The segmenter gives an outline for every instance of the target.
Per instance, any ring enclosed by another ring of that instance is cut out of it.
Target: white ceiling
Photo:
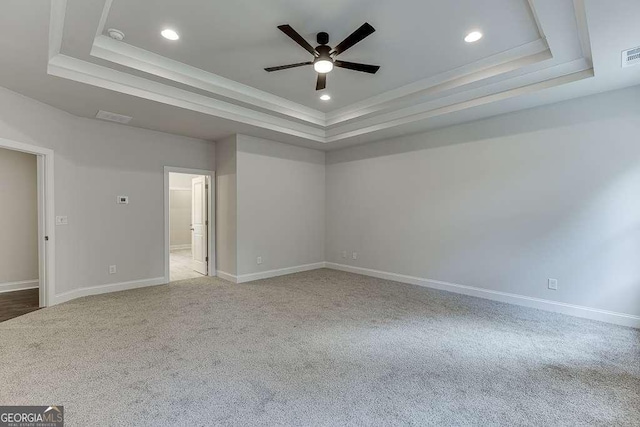
[[[325,150],[431,129],[640,83],[640,67],[621,69],[620,51],[640,45],[640,29],[635,18],[640,12],[638,0],[448,0],[407,0],[396,2],[381,0],[330,0],[320,3],[307,0],[236,0],[232,2],[147,0],[4,0],[0,5],[0,25],[8,36],[0,41],[0,85],[80,116],[92,117],[101,109],[135,117],[130,125],[206,139],[216,139],[237,132]],[[318,101],[311,67],[266,74],[263,67],[307,60],[307,53],[275,28],[278,24],[289,23],[313,43],[316,31],[329,31],[333,46],[366,20],[376,27],[377,32],[342,55],[342,59],[383,65],[375,77],[338,68],[328,76],[328,90],[334,98],[328,104]],[[481,29],[486,36],[477,44],[469,45],[461,40],[470,29]],[[182,38],[172,44],[158,35],[167,25],[178,29]],[[127,34],[123,43],[104,37],[106,28],[116,27]]]
[[[540,35],[527,0],[461,0],[451,1],[431,0],[404,0],[400,2],[384,0],[327,0],[275,0],[262,7],[254,0],[238,0],[222,2],[208,2],[200,0],[155,0],[152,9],[145,1],[114,0],[104,27],[119,29],[126,34],[126,43],[324,111],[340,108],[375,95],[476,61],[536,40]],[[342,69],[328,74],[328,91],[333,96],[330,103],[320,101],[315,90],[316,72],[310,67],[267,73],[263,67],[310,61],[311,55],[278,30],[277,25],[288,23],[316,47],[316,33],[324,30],[330,34],[330,46],[335,45],[366,21],[378,29],[375,33],[340,56],[343,60],[381,65],[381,70],[374,76]],[[160,31],[165,27],[175,28],[182,38],[176,42],[170,42],[160,36]],[[483,30],[485,37],[476,44],[465,43],[463,37],[473,29]]]

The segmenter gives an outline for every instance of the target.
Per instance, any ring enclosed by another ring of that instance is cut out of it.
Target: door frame
[[[165,166],[164,169],[164,220],[165,224],[164,237],[165,250],[164,275],[165,284],[170,282],[170,195],[169,173],[179,173],[197,175],[202,175],[208,178],[207,205],[208,212],[207,215],[208,227],[207,227],[208,264],[207,268],[208,272],[208,276],[213,277],[217,276],[216,263],[215,240],[215,171],[210,171],[199,169]]]
[[[36,155],[37,161],[37,185],[38,227],[39,307],[45,307],[53,305],[55,301],[55,215],[54,192],[54,151],[47,148],[6,139],[0,137],[0,148]]]

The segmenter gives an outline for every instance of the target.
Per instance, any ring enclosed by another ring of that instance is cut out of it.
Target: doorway
[[[5,315],[2,320],[55,304],[55,248],[52,244],[54,240],[54,154],[52,150],[15,141],[0,138],[0,184],[3,201],[0,217],[0,222],[8,227],[0,232],[0,258],[0,311]]]
[[[37,174],[37,155],[0,148],[0,192],[3,202],[0,211],[0,322],[39,309],[38,220]]]
[[[210,276],[215,276],[213,235],[213,189],[211,184],[214,173],[189,169],[165,168],[165,219],[168,230],[164,233],[167,237],[168,251],[168,270],[165,274],[168,282],[173,282]]]

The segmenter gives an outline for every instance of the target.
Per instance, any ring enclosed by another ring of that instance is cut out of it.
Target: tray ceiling
[[[51,0],[49,15],[46,73],[70,82],[64,85],[20,82],[13,74],[0,78],[31,95],[79,115],[93,116],[99,108],[134,116],[133,125],[201,137],[218,137],[221,133],[242,132],[326,150],[421,131],[560,100],[640,83],[640,67],[620,70],[620,51],[640,44],[633,11],[640,13],[640,5],[632,0],[623,0],[607,6],[596,0],[405,0],[397,3],[384,0],[330,0],[320,3],[308,0],[290,0],[214,2],[202,0]],[[315,88],[315,74],[311,67],[266,73],[264,67],[308,60],[310,55],[279,31],[277,25],[289,23],[314,45],[316,32],[328,31],[333,46],[366,21],[378,31],[340,56],[344,60],[382,65],[380,72],[372,76],[338,68],[328,75],[329,102],[320,101]],[[44,15],[20,0],[7,0],[6,6],[24,22],[34,22],[33,32],[17,26],[15,31],[29,35],[29,44],[42,35],[37,20]],[[21,41],[14,50],[10,42],[0,47],[15,68],[27,59],[29,51]],[[172,43],[159,36],[164,27],[178,30],[181,39]],[[471,30],[479,30],[485,35],[478,43],[464,43],[464,36]],[[91,109],[82,104],[82,87],[93,86]],[[106,34],[113,27],[126,34],[123,41],[116,41]],[[74,87],[69,96],[56,95],[62,87]],[[156,121],[150,111],[161,111],[165,119]],[[0,19],[10,29],[15,20]],[[101,95],[106,90],[125,98]],[[173,128],[171,123],[190,123]],[[109,106],[97,105],[102,98]]]
[[[268,2],[268,7],[257,7],[255,0],[236,0],[232,2],[204,2],[200,0],[156,0],[150,9],[148,2],[114,0],[108,12],[105,28],[117,28],[126,34],[125,42],[131,45],[323,111],[334,110],[401,86],[457,68],[540,39],[540,33],[527,0],[468,0],[444,1],[404,0],[400,4],[386,0],[317,1],[305,0],[281,0]],[[311,66],[268,74],[263,67],[307,61],[311,56],[278,30],[277,25],[288,23],[299,32],[315,47],[317,32],[326,31],[331,35],[330,45],[335,45],[365,22],[371,23],[378,31],[340,56],[344,60],[382,65],[377,75],[367,75],[346,70],[335,70],[328,75],[328,90],[332,97],[331,103],[321,102],[315,90],[316,74]],[[486,36],[476,44],[464,43],[464,36],[473,29],[482,29]],[[180,40],[170,43],[159,35],[166,26],[179,31]]]

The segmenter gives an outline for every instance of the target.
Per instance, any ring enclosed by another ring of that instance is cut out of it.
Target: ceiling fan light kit
[[[325,32],[321,32],[317,34],[317,40],[318,46],[314,48],[298,33],[289,25],[281,25],[277,27],[298,44],[314,56],[313,61],[304,62],[280,66],[264,68],[268,72],[270,72],[299,67],[309,65],[313,65],[314,69],[318,74],[316,86],[316,90],[322,90],[326,88],[326,79],[327,73],[331,72],[335,67],[345,68],[350,70],[374,74],[379,70],[379,66],[337,60],[336,57],[348,49],[372,34],[375,30],[370,24],[366,23],[350,35],[333,49],[328,45],[329,41],[329,34]]]

